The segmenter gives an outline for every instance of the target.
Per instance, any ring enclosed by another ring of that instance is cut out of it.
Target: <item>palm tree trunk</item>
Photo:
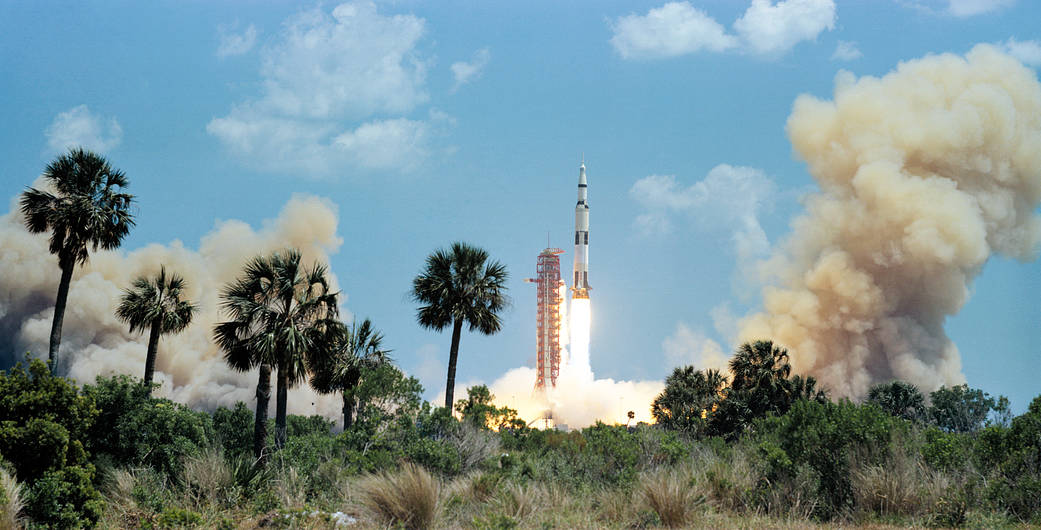
[[[355,400],[352,391],[346,391],[342,393],[343,405],[342,409],[344,420],[344,431],[348,430],[353,424],[353,420]]]
[[[63,256],[59,258],[59,263],[62,273],[58,288],[56,299],[49,344],[49,362],[52,374],[57,374],[57,357],[61,338],[64,314],[66,307],[67,299],[75,262],[73,258]]]
[[[257,400],[254,431],[253,446],[254,457],[259,460],[263,460],[267,433],[267,414],[270,395],[270,376],[271,370],[269,365],[261,364],[256,394]]]
[[[287,439],[286,417],[288,382],[288,377],[287,370],[280,368],[277,373],[276,418],[275,447],[279,450],[283,448]]]
[[[454,323],[447,377],[445,401],[445,406],[451,414],[453,402],[455,378],[462,323],[462,318],[456,318]]]
[[[153,379],[157,352],[157,346],[160,335],[161,321],[157,318],[152,322],[147,349],[144,377],[143,383],[148,392],[151,393],[151,384]]]

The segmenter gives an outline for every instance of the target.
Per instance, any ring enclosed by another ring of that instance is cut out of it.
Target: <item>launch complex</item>
[[[590,319],[588,271],[589,221],[588,187],[584,160],[579,169],[578,199],[575,209],[573,280],[571,291],[571,311],[567,311],[566,298],[568,290],[561,276],[560,255],[565,252],[558,248],[546,248],[537,256],[536,277],[525,281],[536,284],[537,294],[537,308],[536,369],[535,390],[542,393],[557,386],[562,368],[571,369],[575,375],[592,377],[589,361],[589,341]],[[571,349],[570,359],[564,346],[566,339]]]

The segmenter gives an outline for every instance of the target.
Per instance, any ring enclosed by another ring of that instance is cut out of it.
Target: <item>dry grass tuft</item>
[[[506,486],[499,497],[499,503],[504,514],[517,520],[521,520],[533,513],[535,509],[540,503],[544,495],[544,491],[536,486],[528,484],[523,485],[511,483]]]
[[[22,498],[22,487],[17,481],[14,476],[8,473],[6,469],[0,468],[0,529],[5,530],[16,530],[24,527],[25,519],[21,514],[24,507],[24,501]]]
[[[362,480],[358,487],[360,501],[373,517],[388,525],[395,526],[400,525],[410,529],[424,529],[432,527],[440,509],[440,500],[441,486],[439,480],[420,467],[407,463],[401,471],[370,476]]]
[[[662,523],[666,526],[675,528],[687,526],[693,519],[695,509],[705,502],[705,496],[699,495],[693,487],[692,479],[687,473],[671,470],[648,473],[641,476],[639,490],[645,502],[658,516]]]
[[[225,459],[221,449],[208,449],[198,455],[189,457],[184,460],[183,477],[187,492],[195,504],[200,506],[210,502],[222,505],[233,505],[237,499],[234,474]]]
[[[915,516],[927,513],[942,499],[951,486],[949,478],[943,474],[929,469],[918,455],[908,455],[899,451],[894,454],[882,465],[855,466],[851,477],[856,506],[861,510],[872,512],[883,517],[894,515]]]
[[[306,493],[307,485],[307,477],[301,476],[297,471],[295,467],[288,466],[281,469],[278,473],[278,478],[274,480],[272,489],[276,499],[279,501],[279,506],[285,508],[302,508],[306,503],[307,497]]]
[[[501,453],[501,443],[499,438],[496,434],[471,425],[467,422],[463,422],[459,427],[448,439],[449,443],[456,449],[460,457],[460,470],[464,473],[474,469],[485,460]]]

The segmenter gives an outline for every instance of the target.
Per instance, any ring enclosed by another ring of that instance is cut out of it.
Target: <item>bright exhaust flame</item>
[[[566,366],[569,373],[579,381],[593,381],[593,376],[591,369],[589,352],[591,323],[591,304],[589,298],[573,298],[571,303],[570,328],[570,359]]]

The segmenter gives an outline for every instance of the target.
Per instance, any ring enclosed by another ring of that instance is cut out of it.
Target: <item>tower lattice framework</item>
[[[535,389],[542,389],[556,386],[560,368],[561,356],[560,336],[561,332],[561,305],[564,301],[561,293],[564,283],[561,279],[559,255],[565,252],[558,248],[547,248],[538,255],[536,278],[525,280],[536,284],[537,294],[537,361]]]

